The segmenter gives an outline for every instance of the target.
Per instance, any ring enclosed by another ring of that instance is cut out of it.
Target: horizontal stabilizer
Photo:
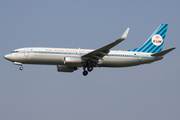
[[[155,53],[150,56],[163,56],[176,48],[177,47],[174,47],[169,49],[156,53]]]

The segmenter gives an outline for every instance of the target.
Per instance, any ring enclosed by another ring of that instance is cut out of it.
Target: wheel
[[[21,70],[23,70],[23,67],[18,68]]]
[[[93,69],[93,67],[88,67],[87,69],[90,73]]]
[[[84,77],[85,76],[89,73],[85,70],[83,72]]]

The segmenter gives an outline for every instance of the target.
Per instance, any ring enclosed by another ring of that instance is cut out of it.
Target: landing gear
[[[93,69],[93,67],[89,66],[90,67],[83,67],[84,70],[83,73],[84,76],[88,75],[88,72],[91,72]],[[87,68],[87,70],[85,69]]]
[[[88,73],[88,71],[86,71],[86,67],[83,67],[84,71],[83,70],[83,74],[85,77]]]
[[[90,73],[93,69],[93,67],[89,66],[88,68],[87,66],[87,69]]]
[[[83,74],[85,76],[89,73],[87,72],[91,72],[93,69],[93,65],[92,61],[88,60],[87,62],[86,60],[86,65],[82,68],[84,69]],[[86,69],[87,67],[87,71]]]
[[[18,69],[23,70],[23,67],[22,66]]]
[[[22,63],[18,62],[14,62],[15,66],[16,65],[22,66],[18,69],[23,70]]]
[[[83,73],[83,74],[85,77],[88,73],[88,71],[84,70]]]

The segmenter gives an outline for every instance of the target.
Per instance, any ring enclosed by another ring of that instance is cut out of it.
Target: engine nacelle
[[[84,63],[84,60],[80,59],[82,58],[76,57],[64,57],[64,64],[67,65],[73,65],[74,66]]]
[[[57,71],[60,72],[72,72],[78,69],[76,68],[78,67],[71,67],[65,66],[57,65]]]

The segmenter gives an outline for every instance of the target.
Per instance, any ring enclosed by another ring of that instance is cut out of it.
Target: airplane
[[[176,47],[161,51],[162,49],[166,33],[168,26],[168,24],[161,24],[155,31],[142,46],[134,49],[126,50],[128,51],[114,50],[109,50],[112,48],[124,40],[125,40],[128,34],[130,28],[127,28],[123,35],[120,38],[113,42],[100,48],[95,50],[89,49],[78,49],[56,48],[34,47],[29,47],[16,49],[4,56],[4,58],[12,62],[16,65],[20,65],[20,70],[23,70],[22,64],[30,64],[51,65],[56,65],[57,67],[57,71],[60,72],[73,72],[78,69],[78,68],[83,67],[83,75],[85,76],[90,72],[92,71],[94,67],[126,67],[135,66],[143,64],[148,64],[162,59],[164,55],[175,49]]]

